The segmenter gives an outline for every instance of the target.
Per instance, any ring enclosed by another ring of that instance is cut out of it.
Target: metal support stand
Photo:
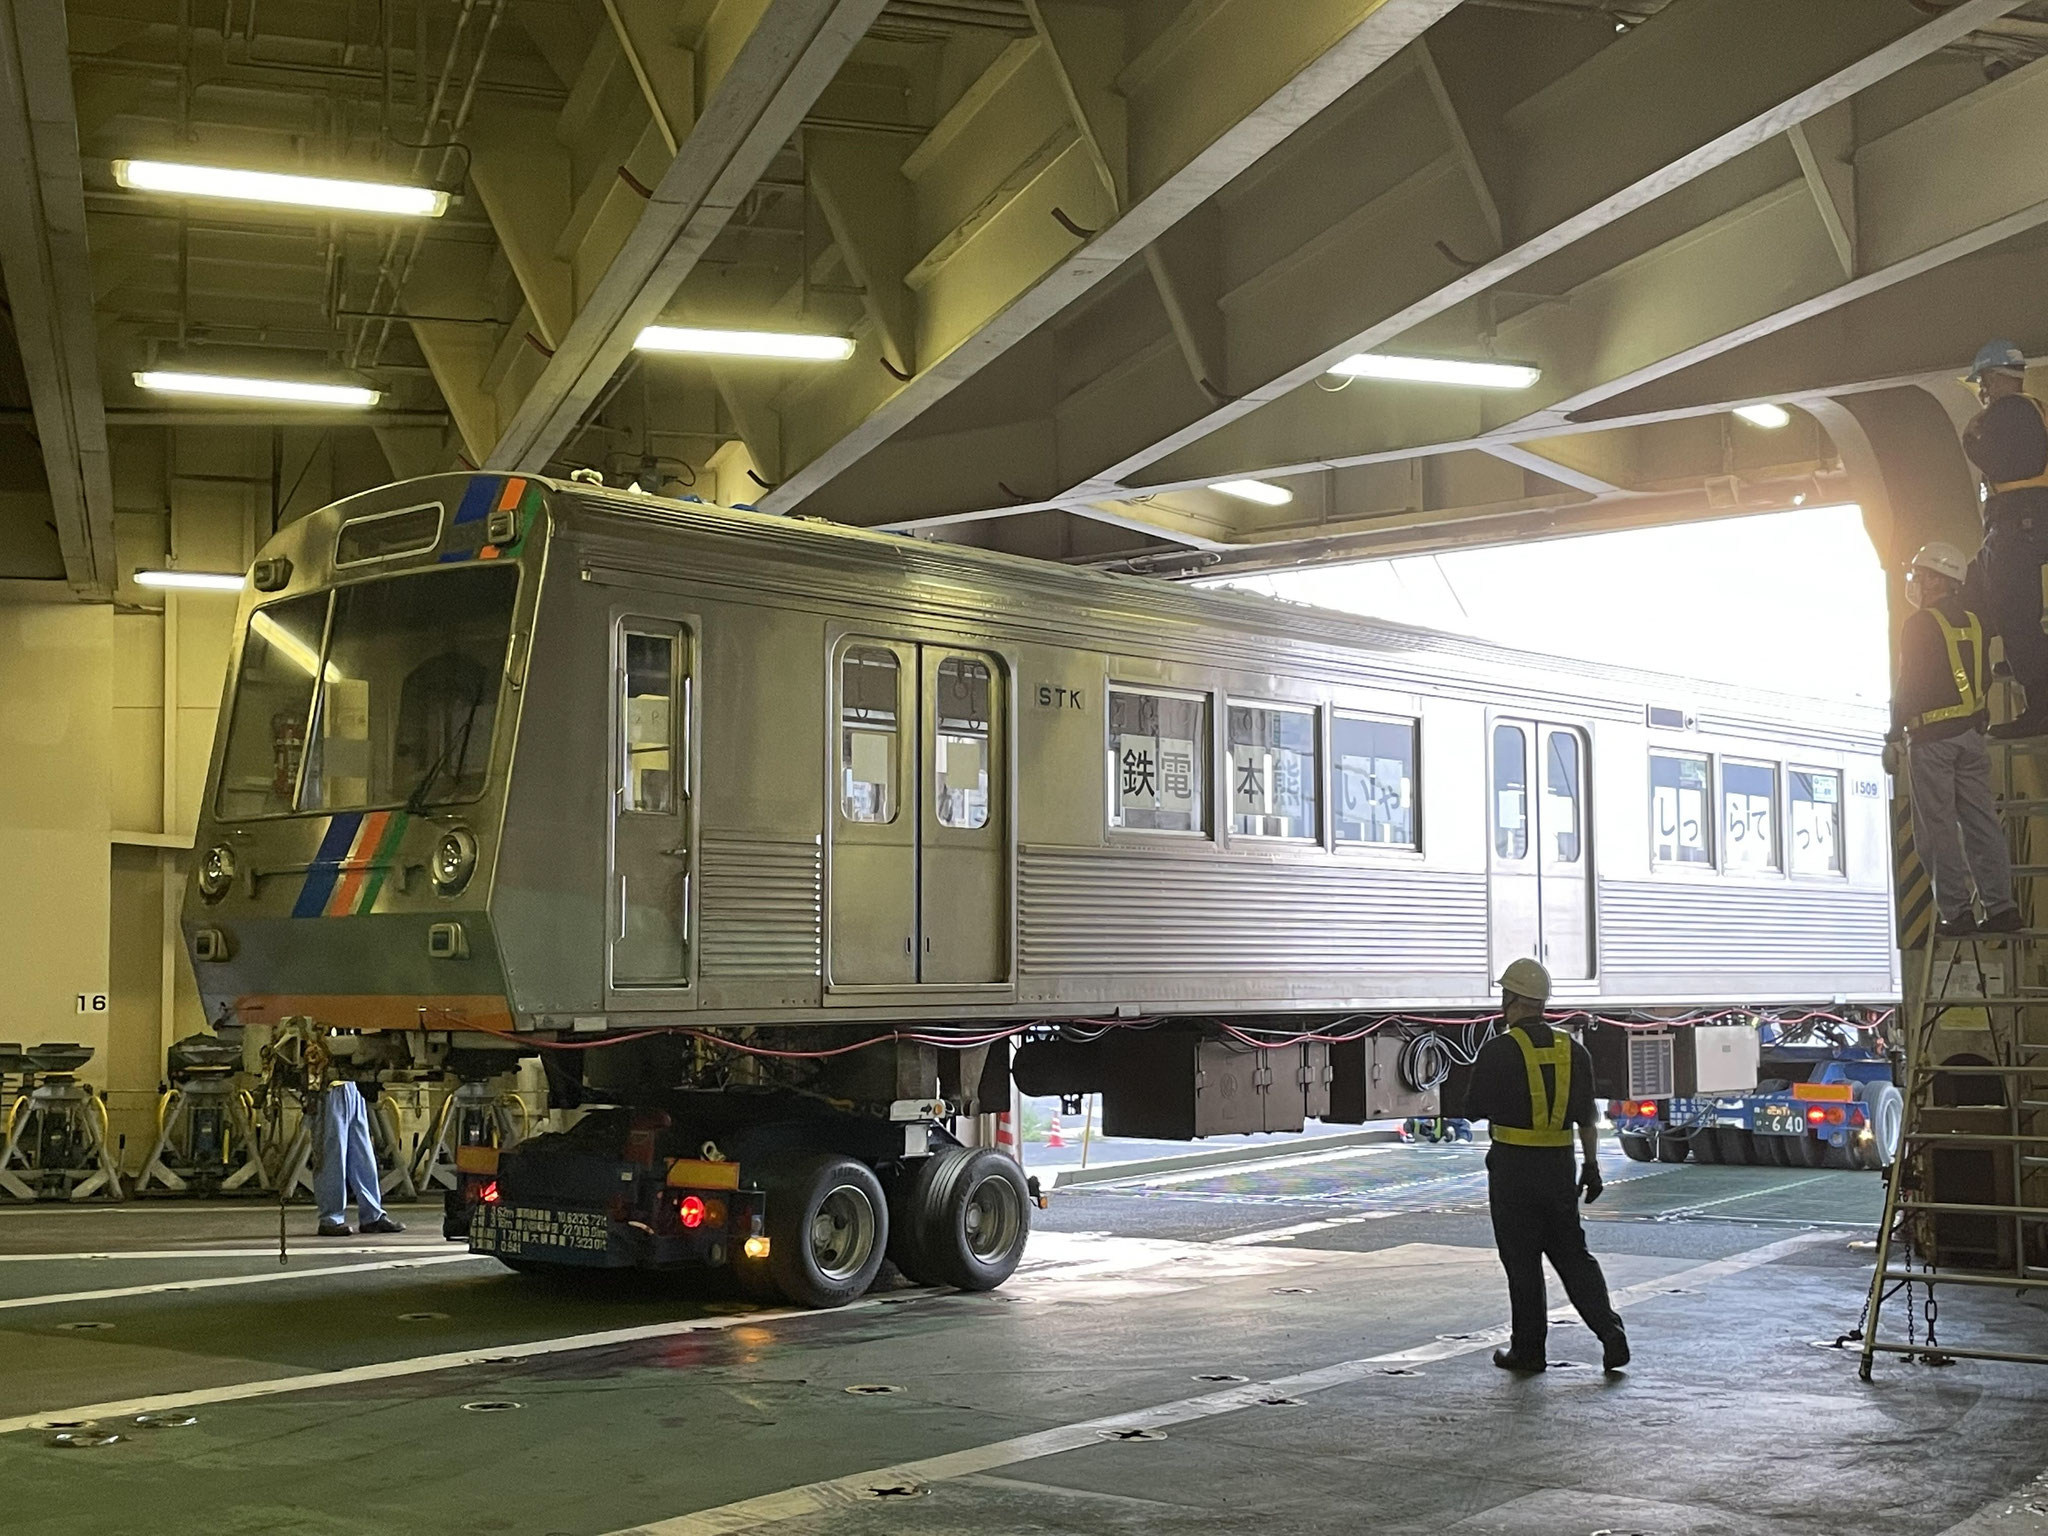
[[[503,1150],[515,1145],[522,1137],[517,1095],[498,1090],[490,1080],[469,1080],[459,1083],[443,1103],[434,1136],[424,1145],[412,1171],[415,1183],[421,1190],[459,1188],[457,1150],[464,1147],[494,1147]]]
[[[0,1193],[24,1202],[56,1197],[80,1202],[101,1194],[116,1202],[124,1198],[120,1172],[107,1139],[105,1110],[92,1088],[63,1071],[46,1075],[12,1106],[4,1151],[0,1151]]]
[[[170,1192],[232,1192],[247,1188],[268,1192],[272,1185],[260,1157],[256,1129],[243,1094],[229,1074],[190,1077],[172,1087],[160,1132],[134,1189],[138,1195],[157,1185]]]

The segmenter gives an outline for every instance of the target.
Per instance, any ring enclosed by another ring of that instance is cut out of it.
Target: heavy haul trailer
[[[561,1129],[511,1148],[467,1147],[448,1229],[519,1266],[721,1263],[816,1305],[855,1295],[889,1252],[913,1278],[995,1285],[1022,1253],[1031,1194],[1014,1163],[970,1134],[1019,1080],[1104,1090],[1108,1125],[1170,1136],[1300,1128],[1303,1117],[1419,1113],[1442,1066],[1439,1026],[1486,1017],[1505,961],[1539,953],[1557,979],[1557,1008],[1593,1015],[1886,1000],[1895,991],[1877,713],[1566,661],[1252,598],[539,479],[481,475],[426,478],[345,500],[282,529],[255,564],[243,601],[184,918],[201,994],[216,1021],[329,1033],[357,1073],[428,1066],[479,1081],[538,1053]]]
[[[1610,1102],[1609,1113],[1624,1151],[1633,1160],[1879,1169],[1888,1169],[1898,1152],[1903,1124],[1903,1096],[1896,1082],[1899,1054],[1889,1045],[1886,1015],[1869,1018],[1831,1014],[1774,1019],[1695,1033],[1713,1042],[1699,1051],[1688,1081],[1655,1080],[1644,1091]]]

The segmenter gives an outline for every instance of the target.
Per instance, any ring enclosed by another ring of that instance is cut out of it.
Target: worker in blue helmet
[[[1965,597],[2002,641],[2007,665],[2027,694],[2019,718],[1991,729],[1996,737],[2028,737],[2048,734],[2048,633],[2044,633],[2044,563],[2048,563],[2048,407],[2026,392],[2026,356],[2012,340],[1993,339],[1980,348],[1965,381],[1975,389],[1984,408],[1963,429],[1963,448],[1983,480],[1984,544],[1970,571]]]
[[[1479,1051],[1467,1090],[1466,1113],[1489,1121],[1489,1203],[1497,1249],[1507,1275],[1511,1313],[1510,1343],[1492,1357],[1496,1367],[1528,1374],[1546,1369],[1547,1309],[1543,1262],[1549,1259],[1578,1315],[1603,1346],[1603,1367],[1611,1372],[1627,1366],[1631,1354],[1624,1326],[1611,1303],[1603,1271],[1591,1253],[1577,1208],[1580,1193],[1589,1204],[1602,1193],[1591,1059],[1583,1046],[1545,1020],[1552,986],[1548,970],[1531,957],[1510,962],[1501,978],[1505,1032],[1488,1041]],[[1584,1158],[1575,1181],[1572,1167],[1575,1139]]]

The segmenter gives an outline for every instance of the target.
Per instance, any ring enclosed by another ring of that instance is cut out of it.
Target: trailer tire
[[[1659,1162],[1670,1164],[1686,1162],[1690,1148],[1686,1137],[1665,1133],[1658,1136],[1656,1140],[1656,1155]]]
[[[881,1186],[873,1170],[852,1158],[823,1154],[772,1168],[762,1180],[767,1197],[768,1272],[785,1298],[798,1305],[822,1309],[843,1306],[865,1292],[874,1282],[888,1246],[889,1212]]]
[[[1627,1133],[1619,1133],[1617,1138],[1624,1155],[1633,1162],[1648,1162],[1654,1160],[1656,1155],[1652,1138],[1646,1135]]]
[[[1797,1138],[1784,1138],[1793,1144],[1787,1149],[1793,1166],[1809,1168],[1820,1168],[1826,1166],[1830,1147],[1821,1137],[1810,1134]]]
[[[1721,1126],[1713,1128],[1713,1134],[1717,1142],[1722,1162],[1729,1165],[1746,1166],[1757,1161],[1754,1139],[1746,1129],[1738,1126]]]
[[[972,1291],[992,1290],[1009,1278],[1022,1258],[1029,1232],[1031,1200],[1022,1170],[1012,1158],[993,1148],[947,1148],[927,1158],[906,1183],[897,1205],[902,1234],[892,1245],[891,1256],[906,1276],[921,1284],[939,1284]]]
[[[1903,1129],[1903,1097],[1898,1088],[1890,1082],[1858,1082],[1854,1090],[1856,1099],[1866,1105],[1873,1137],[1870,1142],[1857,1144],[1864,1167],[1882,1170],[1889,1169],[1899,1153]]]
[[[1694,1129],[1690,1138],[1693,1157],[1697,1163],[1718,1165],[1724,1161],[1721,1144],[1716,1128],[1701,1126]]]

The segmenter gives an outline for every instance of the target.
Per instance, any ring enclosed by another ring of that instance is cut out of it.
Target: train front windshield
[[[477,798],[485,788],[519,576],[517,566],[472,563],[353,585],[267,604],[251,613],[235,690],[216,806],[221,819],[444,804]]]

